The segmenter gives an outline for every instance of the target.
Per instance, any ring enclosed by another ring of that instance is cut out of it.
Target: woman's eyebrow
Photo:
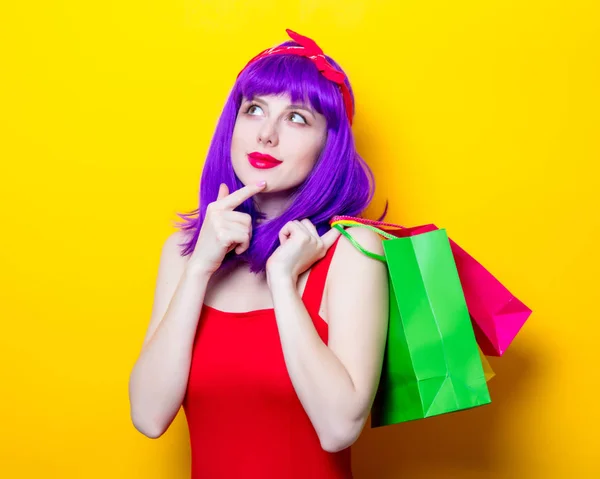
[[[301,109],[305,110],[309,112],[314,116],[316,116],[314,111],[310,106],[301,104],[292,104],[285,108],[289,110],[294,109]]]

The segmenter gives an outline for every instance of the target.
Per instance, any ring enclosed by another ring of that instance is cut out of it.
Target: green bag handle
[[[335,228],[353,244],[360,252],[371,258],[387,263],[386,257],[366,250],[346,231],[343,226],[356,226],[366,228],[376,232],[381,235],[389,239],[396,239],[396,237],[378,228],[353,221],[343,220],[333,222],[333,228]]]

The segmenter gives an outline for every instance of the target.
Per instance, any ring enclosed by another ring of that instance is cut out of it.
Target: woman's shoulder
[[[343,235],[338,238],[336,249],[332,257],[327,289],[328,317],[329,324],[335,324],[334,311],[347,311],[351,310],[357,314],[363,310],[365,305],[386,304],[385,298],[388,294],[388,269],[386,263],[363,253]],[[383,240],[380,235],[372,230],[357,226],[344,229],[363,249],[384,257]],[[345,323],[345,319],[339,319]],[[381,316],[385,316],[384,311]]]
[[[360,226],[353,226],[345,228],[345,231],[361,246],[366,250],[379,255],[384,255],[383,245],[383,241],[380,235],[374,231]],[[368,257],[362,253],[351,243],[349,239],[343,235],[339,238],[335,256],[342,256],[348,259],[356,256],[357,254],[364,257]]]
[[[190,255],[182,256],[183,246],[186,243],[190,240],[189,233],[179,230],[178,230],[168,235],[166,239],[163,242],[161,254],[161,264],[168,264],[176,267],[180,267],[186,265]]]
[[[358,271],[362,275],[369,280],[375,275],[382,274],[383,268],[383,263],[368,256],[360,251],[342,234],[337,241],[337,245],[331,261],[331,267],[332,277],[344,280],[348,274],[354,274]],[[383,256],[384,254],[382,237],[375,232],[369,229],[357,226],[345,227],[345,231],[364,249],[370,252]]]
[[[171,250],[175,249],[181,251],[181,244],[188,242],[191,238],[191,234],[182,230],[178,230],[173,232],[168,235],[164,242],[164,246],[171,249]]]

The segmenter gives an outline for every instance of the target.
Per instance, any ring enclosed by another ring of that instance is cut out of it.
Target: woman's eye
[[[291,114],[291,115],[292,120],[295,116],[296,117],[300,119],[302,123],[306,123],[306,121],[303,116],[295,112]]]
[[[255,116],[262,113],[262,109],[259,105],[255,104],[251,104],[246,110],[246,114],[250,115]],[[307,124],[306,120],[303,116],[295,112],[290,113],[290,117],[294,123],[300,123]]]
[[[256,108],[260,109],[262,112],[262,110],[259,105],[253,104],[251,105],[250,105],[246,112],[246,113],[251,114],[253,114],[254,110],[252,109]]]

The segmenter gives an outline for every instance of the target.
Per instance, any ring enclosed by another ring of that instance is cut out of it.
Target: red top
[[[195,339],[188,385],[183,404],[190,434],[192,462],[192,479],[342,479],[352,478],[350,448],[333,454],[323,450],[313,426],[297,396],[286,368],[273,308],[243,312],[225,312],[203,305]],[[302,299],[322,340],[328,342],[328,324],[318,315],[326,277],[339,237],[322,259],[315,263],[309,273]]]

